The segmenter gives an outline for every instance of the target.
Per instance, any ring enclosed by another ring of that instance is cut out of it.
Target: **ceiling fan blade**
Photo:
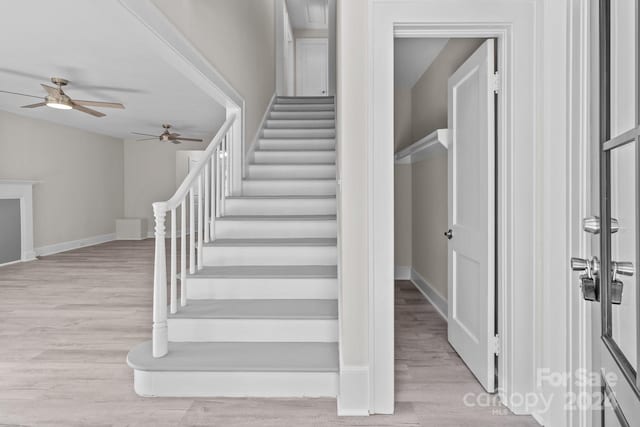
[[[26,94],[21,93],[13,92],[8,91],[0,90],[0,92],[5,93],[17,95],[29,97],[41,99],[44,98],[41,96],[37,96]]]
[[[41,103],[37,103],[28,105],[21,106],[21,108],[34,108],[41,107],[46,105],[46,102],[39,102]]]
[[[123,104],[119,103],[107,102],[93,101],[81,100],[77,100],[73,99],[73,102],[80,105],[107,108],[114,108],[123,109],[125,108]]]
[[[58,89],[44,84],[41,84],[42,87],[46,90],[49,95],[54,96],[58,95]]]
[[[180,137],[175,139],[181,141],[186,141],[201,142],[204,140],[202,139],[186,138]]]
[[[105,114],[95,110],[90,109],[74,103],[72,103],[72,108],[79,111],[84,113],[89,114],[95,117],[103,117],[106,115]]]
[[[159,138],[157,137],[159,136],[150,134],[135,132],[131,132],[132,134],[146,136],[150,136],[155,138]]]
[[[135,141],[147,141],[156,140],[159,138],[155,137],[153,138],[148,138],[138,139]]]

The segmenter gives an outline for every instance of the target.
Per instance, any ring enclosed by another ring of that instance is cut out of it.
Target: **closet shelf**
[[[395,162],[401,164],[409,164],[414,162],[425,156],[430,148],[438,146],[444,147],[444,149],[448,149],[449,133],[448,129],[438,129],[407,147],[399,151],[395,155]]]

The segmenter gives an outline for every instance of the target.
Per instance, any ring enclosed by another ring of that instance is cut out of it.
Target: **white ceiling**
[[[161,134],[161,123],[171,123],[176,131],[190,137],[210,138],[224,120],[224,109],[148,47],[152,36],[117,0],[88,1],[84,0],[22,0],[5,3],[0,19],[0,51],[0,89],[40,96],[45,96],[40,83],[50,84],[49,77],[56,76],[71,80],[64,92],[76,99],[121,102],[127,107],[123,110],[95,108],[105,113],[106,117],[96,118],[74,110],[63,111],[50,108],[22,109],[21,105],[39,102],[33,98],[0,93],[0,109],[36,119],[41,119],[120,138],[133,138],[131,131],[155,134]]]
[[[394,69],[395,83],[396,87],[401,87],[412,88],[422,75],[427,69],[442,50],[449,39],[435,38],[396,38],[394,41]]]
[[[286,0],[288,12],[293,30],[317,30],[328,29],[328,0]]]

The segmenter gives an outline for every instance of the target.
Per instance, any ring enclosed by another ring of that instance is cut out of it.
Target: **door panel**
[[[599,75],[600,91],[599,190],[600,199],[599,230],[590,232],[599,233],[600,242],[599,261],[596,257],[589,265],[595,267],[586,271],[582,278],[591,276],[595,279],[600,307],[601,338],[593,341],[598,362],[593,369],[600,371],[603,393],[602,407],[597,409],[595,421],[604,426],[640,426],[640,388],[638,384],[638,343],[640,299],[638,289],[639,282],[637,271],[640,259],[638,226],[640,219],[638,214],[640,166],[640,118],[638,106],[638,21],[639,12],[636,0],[599,0]]]
[[[296,92],[297,96],[326,96],[328,88],[328,39],[296,39]]]
[[[495,334],[495,196],[494,192],[495,174],[495,95],[490,83],[494,70],[494,40],[488,40],[450,77],[448,87],[449,100],[448,125],[451,135],[448,151],[448,208],[451,233],[448,248],[448,337],[451,344],[487,391],[495,392],[495,354],[492,344]]]
[[[611,260],[633,262],[636,258],[636,237],[637,233],[636,224],[637,220],[636,207],[637,184],[635,178],[636,143],[630,143],[611,150],[611,193],[610,197],[611,209],[611,217],[617,221],[619,230],[611,235]],[[621,304],[614,304],[610,302],[612,337],[632,366],[636,366],[637,358],[637,310],[636,297],[637,291],[633,277],[617,276],[616,280],[622,284],[622,295]]]

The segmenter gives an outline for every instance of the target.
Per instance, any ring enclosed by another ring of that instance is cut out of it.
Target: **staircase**
[[[210,222],[212,239],[200,247],[201,267],[184,276],[182,290],[186,304],[167,315],[166,326],[161,320],[153,324],[168,336],[168,350],[163,357],[155,357],[152,341],[139,344],[130,351],[127,362],[134,370],[135,389],[138,394],[148,396],[272,396],[283,397],[312,396],[338,396],[338,315],[335,134],[334,102],[332,97],[279,97],[273,105],[243,179],[241,195],[224,197],[222,213]]]

